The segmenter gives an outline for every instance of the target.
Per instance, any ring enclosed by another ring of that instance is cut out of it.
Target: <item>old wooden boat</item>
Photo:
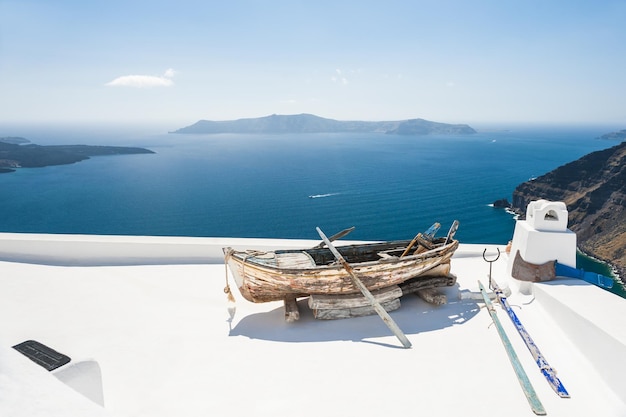
[[[328,248],[318,246],[314,248],[267,251],[237,250],[230,247],[223,248],[226,262],[230,269],[240,291],[244,298],[255,303],[292,299],[312,295],[334,295],[359,294],[360,290],[354,285],[348,273]],[[442,238],[431,238],[427,233],[418,235],[412,240],[404,240],[337,246],[337,249],[368,289],[372,291],[398,285],[415,278],[448,275],[450,267],[450,259],[460,243],[453,237],[459,222],[455,222],[447,236]]]

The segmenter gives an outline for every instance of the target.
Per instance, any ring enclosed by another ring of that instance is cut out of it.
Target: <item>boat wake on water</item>
[[[309,195],[308,197],[313,199],[316,198],[323,198],[338,195],[341,193],[325,193],[327,194],[323,194]]]

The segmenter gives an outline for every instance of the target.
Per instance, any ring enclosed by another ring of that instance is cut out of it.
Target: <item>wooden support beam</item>
[[[310,295],[308,302],[308,306],[312,309],[343,309],[367,306],[371,306],[369,300],[360,293],[358,294],[334,295]],[[394,285],[383,289],[371,291],[372,294],[377,301],[382,304],[402,296],[402,290],[396,285]]]
[[[427,288],[421,289],[416,291],[416,294],[425,301],[436,306],[443,305],[447,303],[447,299],[446,295],[442,293],[436,288]]]
[[[418,278],[406,281],[400,285],[403,295],[409,294],[425,288],[431,288],[438,287],[451,286],[456,283],[456,277],[454,274],[450,274],[446,276],[431,277],[425,278]]]
[[[359,317],[376,314],[376,310],[370,305],[367,305],[359,307],[324,309],[313,309],[314,318],[324,320],[329,320],[351,318]],[[383,309],[388,312],[398,309],[401,305],[400,299],[397,298],[386,302],[380,303]]]
[[[299,308],[298,307],[296,298],[284,298],[284,302],[285,322],[293,322],[299,320],[300,316]]]

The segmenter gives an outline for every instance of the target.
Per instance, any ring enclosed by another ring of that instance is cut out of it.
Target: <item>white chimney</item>
[[[508,272],[511,276],[512,267],[516,252],[519,250],[521,256],[525,261],[535,264],[541,264],[555,260],[567,266],[576,267],[576,234],[567,228],[568,214],[566,206],[563,202],[553,202],[545,200],[537,200],[529,203],[527,207],[526,220],[519,220],[516,224],[508,264]]]

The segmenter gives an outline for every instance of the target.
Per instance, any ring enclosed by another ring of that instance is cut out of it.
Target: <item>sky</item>
[[[224,120],[280,114],[309,113],[340,120],[398,120],[417,118],[449,123],[552,123],[626,125],[626,1],[522,0],[309,1],[111,0],[0,0],[0,122],[21,123],[169,123],[176,129],[201,119]]]

